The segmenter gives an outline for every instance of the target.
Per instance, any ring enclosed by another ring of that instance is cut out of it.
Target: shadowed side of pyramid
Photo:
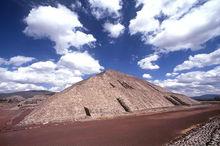
[[[160,87],[148,82],[123,73],[118,72],[113,70],[108,70],[82,81],[77,83],[61,92],[56,94],[52,96],[43,104],[30,113],[20,124],[36,124],[52,122],[57,122],[72,121],[90,119],[97,119],[109,117],[114,117],[123,115],[127,113],[140,111],[155,108],[168,107],[172,107],[182,105],[186,106],[200,103],[184,95],[172,93]]]

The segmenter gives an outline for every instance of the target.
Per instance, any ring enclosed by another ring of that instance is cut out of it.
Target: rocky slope
[[[168,144],[166,145],[169,146],[202,146],[200,145],[209,146],[219,146],[220,144],[220,116],[219,116],[215,118],[210,120],[210,121],[200,127],[195,128],[190,131],[183,137]]]

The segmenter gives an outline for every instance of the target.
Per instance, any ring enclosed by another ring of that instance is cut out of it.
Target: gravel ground
[[[209,120],[210,121],[206,123],[201,125],[196,128],[193,129],[189,131],[183,136],[179,138],[168,144],[166,145],[169,146],[220,146],[220,116],[214,118]]]

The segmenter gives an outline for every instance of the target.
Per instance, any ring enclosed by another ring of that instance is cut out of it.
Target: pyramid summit
[[[39,124],[52,122],[56,122],[75,121],[89,119],[97,119],[111,117],[115,117],[130,113],[147,110],[147,109],[167,107],[172,107],[180,105],[189,105],[198,104],[198,102],[184,95],[173,93],[151,83],[133,76],[122,73],[117,71],[111,70],[107,70],[105,71],[75,84],[61,92],[55,94],[47,99],[43,104],[32,111],[21,123],[25,125],[32,124]]]

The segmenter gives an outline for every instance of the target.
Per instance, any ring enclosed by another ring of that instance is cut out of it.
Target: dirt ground
[[[55,124],[45,125],[39,125],[31,126],[23,128],[13,128],[0,131],[0,146],[13,146],[38,145],[43,146],[49,145],[58,146],[62,145],[69,146],[67,145],[88,146],[113,146],[121,145],[132,146],[148,146],[146,145],[152,146],[163,145],[174,139],[179,136],[185,131],[194,125],[208,121],[210,117],[212,117],[220,114],[220,105],[214,105],[198,108],[188,109],[150,115],[130,116],[121,118],[106,120],[91,121],[70,123]],[[5,119],[3,114],[1,112],[0,123],[4,123]]]
[[[25,116],[31,112],[31,109],[21,109],[17,108],[17,105],[16,104],[0,103],[0,132],[5,130],[10,129],[15,125],[19,123]]]

